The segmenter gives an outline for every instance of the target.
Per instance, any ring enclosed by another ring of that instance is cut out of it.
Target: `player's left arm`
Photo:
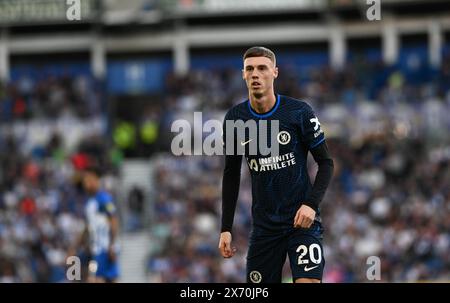
[[[110,234],[110,243],[108,251],[109,256],[111,260],[115,260],[116,256],[116,250],[117,241],[119,230],[119,222],[117,214],[116,207],[112,199],[109,195],[105,195],[104,210],[106,212],[108,219]]]
[[[109,250],[109,256],[113,261],[116,257],[116,249],[115,244],[117,243],[117,239],[119,228],[119,222],[116,214],[108,217],[109,222],[110,226],[110,238],[111,240]]]
[[[301,202],[301,205],[294,219],[294,227],[309,228],[314,221],[315,216],[320,204],[332,178],[334,167],[333,161],[329,153],[324,134],[320,127],[320,123],[310,107],[308,107],[301,119],[302,123],[301,127],[304,141],[307,145],[314,159],[318,165],[318,169],[312,189],[306,200]]]

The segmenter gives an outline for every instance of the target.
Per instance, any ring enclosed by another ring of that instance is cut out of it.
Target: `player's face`
[[[267,95],[273,91],[273,84],[274,80],[278,75],[278,69],[270,59],[266,57],[251,57],[244,60],[243,78],[246,82],[249,92],[253,95],[257,97]]]
[[[97,191],[99,183],[99,178],[93,173],[89,172],[85,172],[83,176],[83,185],[85,190],[90,193]]]

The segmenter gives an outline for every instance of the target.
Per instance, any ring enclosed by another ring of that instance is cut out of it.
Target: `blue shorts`
[[[281,283],[282,279],[282,271],[287,255],[289,258],[293,281],[299,278],[308,278],[322,280],[323,271],[325,263],[322,244],[323,234],[323,229],[320,222],[315,221],[311,227],[307,229],[301,228],[278,233],[277,234],[264,232],[256,230],[252,231],[247,259],[247,283]]]
[[[104,278],[108,280],[113,280],[118,278],[119,276],[119,268],[117,260],[112,261],[109,256],[108,252],[101,252],[93,257],[93,262],[94,260],[97,264],[97,269],[95,274],[97,278],[98,277]]]

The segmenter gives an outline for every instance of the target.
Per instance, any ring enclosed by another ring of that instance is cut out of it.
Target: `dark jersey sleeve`
[[[329,154],[328,149],[326,142],[323,143],[312,149],[310,151],[318,165],[318,169],[312,190],[306,201],[303,202],[303,204],[307,205],[317,211],[320,203],[322,200],[328,186],[331,180],[333,174],[334,166],[333,160]]]
[[[221,232],[227,231],[231,232],[234,219],[235,210],[236,208],[240,184],[241,169],[242,155],[237,155],[236,150],[233,155],[226,155],[226,144],[227,140],[226,121],[232,119],[232,115],[228,112],[224,119],[223,128],[223,137],[225,160],[225,164],[222,183],[222,211]],[[236,146],[236,142],[234,142],[234,146]]]
[[[333,161],[329,153],[327,145],[325,141],[325,136],[318,119],[311,107],[308,104],[302,113],[301,121],[302,139],[304,143],[308,148],[318,165],[318,169],[312,190],[306,200],[303,204],[307,205],[317,211],[320,203],[331,180],[334,167]]]
[[[301,126],[300,124],[302,135],[302,141],[310,150],[322,143],[325,139],[324,132],[322,131],[320,123],[318,119],[312,109],[308,104],[302,112],[300,120],[301,120]]]
[[[222,186],[222,223],[221,232],[231,231],[234,219],[234,215],[237,203],[238,196],[240,184],[241,166],[241,162],[242,156],[236,156],[227,155],[225,158],[225,166],[223,175]]]

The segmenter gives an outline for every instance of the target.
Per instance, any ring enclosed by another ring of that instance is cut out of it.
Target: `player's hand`
[[[315,210],[310,207],[306,205],[301,205],[301,206],[297,212],[294,221],[294,227],[297,228],[309,228],[312,224],[314,222],[315,214],[316,214]]]
[[[232,236],[230,232],[222,232],[220,235],[219,245],[218,247],[222,256],[225,258],[229,258],[233,257],[234,253],[236,252],[236,248],[235,247],[231,247]]]

